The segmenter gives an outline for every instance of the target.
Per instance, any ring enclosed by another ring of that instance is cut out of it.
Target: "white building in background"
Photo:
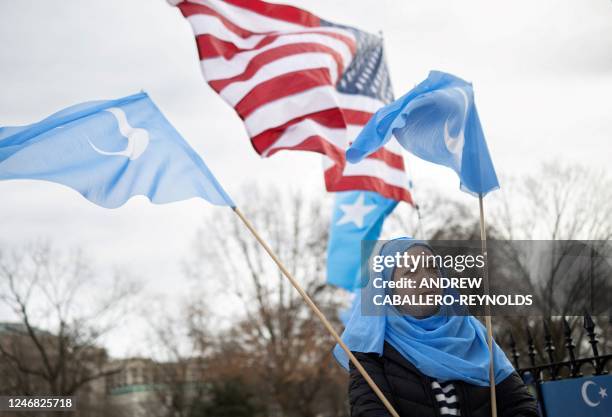
[[[115,360],[109,363],[109,369],[118,368],[122,370],[106,378],[106,391],[109,402],[115,410],[121,410],[121,415],[138,417],[143,416],[167,416],[189,408],[196,397],[201,394],[204,383],[204,374],[202,362],[198,360],[188,360],[181,362],[156,362],[147,358],[130,358],[119,360]]]
[[[164,417],[176,415],[190,408],[194,399],[201,395],[204,387],[204,370],[203,361],[196,359],[189,359],[178,362],[156,362],[147,358],[130,358],[121,360],[105,359],[102,370],[110,375],[87,382],[77,393],[77,410],[72,416],[77,417]],[[21,361],[33,367],[41,361],[40,354],[30,338],[24,325],[20,323],[0,322],[0,343],[7,352],[19,355]],[[29,393],[49,394],[48,384],[41,378],[16,374],[17,370],[0,354],[0,395],[23,395],[25,390]],[[36,329],[42,341],[49,346],[48,352],[53,352],[52,346],[57,343],[56,336],[48,332]],[[93,347],[92,356],[107,358],[104,349]],[[27,379],[27,385],[17,383]]]

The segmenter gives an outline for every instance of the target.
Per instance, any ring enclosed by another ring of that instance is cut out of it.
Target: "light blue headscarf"
[[[352,352],[371,352],[382,355],[384,342],[388,342],[407,360],[424,374],[437,380],[443,381],[460,380],[477,386],[489,386],[489,353],[487,344],[486,329],[477,319],[469,315],[459,315],[458,306],[442,306],[436,315],[421,319],[400,313],[394,306],[372,306],[372,297],[378,294],[385,295],[385,289],[374,288],[371,279],[363,290],[357,292],[349,320],[341,338]],[[494,342],[493,351],[496,384],[501,382],[513,372],[514,368],[500,347]],[[401,254],[416,244],[428,247],[425,243],[411,238],[400,238],[387,242],[379,252],[382,256]],[[348,369],[348,356],[337,344],[334,350],[334,355],[343,368]],[[382,275],[385,280],[391,280],[394,271],[390,268],[386,268]],[[367,314],[362,311],[362,297],[368,297]]]

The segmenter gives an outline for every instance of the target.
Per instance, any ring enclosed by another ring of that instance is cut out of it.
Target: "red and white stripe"
[[[359,164],[345,164],[344,150],[371,116],[384,103],[366,96],[340,94],[334,87],[352,60],[357,44],[351,32],[340,28],[320,26],[320,19],[311,13],[291,6],[267,3],[259,0],[190,0],[181,2],[173,1],[191,25],[196,38],[202,72],[208,83],[241,117],[254,147],[264,158],[282,150],[304,150],[325,154],[325,178],[328,191],[340,191],[358,189],[375,191],[386,197],[412,203],[401,150],[393,145],[388,145]]]

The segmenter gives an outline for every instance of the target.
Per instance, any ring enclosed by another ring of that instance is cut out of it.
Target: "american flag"
[[[191,25],[195,35],[202,72],[209,85],[236,111],[243,121],[254,149],[265,158],[281,150],[303,150],[324,154],[324,174],[327,191],[367,190],[377,192],[385,197],[412,203],[401,148],[395,141],[389,141],[387,145],[358,164],[345,163],[344,151],[375,111],[393,99],[381,38],[353,28],[328,22],[304,10],[287,5],[267,3],[259,0],[168,0],[176,5]]]

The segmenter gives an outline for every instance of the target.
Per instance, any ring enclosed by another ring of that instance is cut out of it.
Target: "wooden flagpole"
[[[253,226],[237,207],[232,207],[233,210],[255,238],[276,264],[284,275],[290,282],[310,308],[323,324],[327,330],[347,355],[350,360],[393,417],[400,417],[392,405],[361,364],[342,340],[329,321],[316,305],[309,295],[304,291],[300,285],[254,228]]]
[[[492,417],[497,417],[496,394],[493,346],[493,336],[491,314],[490,306],[487,304],[485,308],[485,322],[487,334],[487,342],[490,359],[489,371],[490,381],[490,390],[491,412]],[[484,216],[483,199],[482,193],[479,196],[480,220],[481,246],[485,262],[484,277],[484,286],[485,294],[489,295],[488,265],[486,240],[486,229]]]

